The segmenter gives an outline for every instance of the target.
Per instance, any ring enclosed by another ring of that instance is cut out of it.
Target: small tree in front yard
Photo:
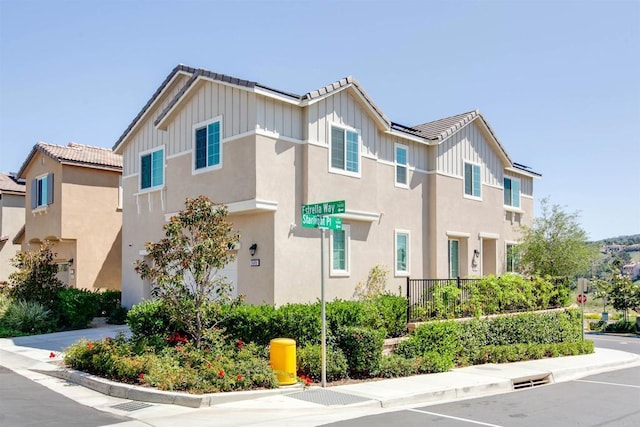
[[[609,294],[609,298],[614,308],[623,312],[623,320],[628,323],[629,317],[628,310],[632,309],[636,309],[640,307],[640,282],[633,283],[627,275],[615,274],[613,277]]]
[[[49,309],[54,309],[58,297],[56,293],[65,286],[57,277],[58,265],[54,261],[55,254],[51,251],[51,246],[49,242],[45,242],[37,249],[32,249],[17,253],[11,261],[16,271],[9,276],[9,295],[15,300],[34,301],[44,306]]]
[[[152,284],[152,294],[166,303],[175,322],[194,339],[197,346],[201,345],[205,329],[214,325],[206,324],[207,320],[212,318],[210,310],[218,308],[220,303],[230,298],[229,283],[220,274],[220,270],[235,259],[235,255],[229,251],[239,242],[239,235],[227,220],[228,211],[226,206],[214,203],[204,195],[192,199],[187,197],[184,210],[174,216],[164,225],[165,237],[156,243],[150,242],[145,245],[150,261],[136,261],[135,270],[143,279],[149,279]]]

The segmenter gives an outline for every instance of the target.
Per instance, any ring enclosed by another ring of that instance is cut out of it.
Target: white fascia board
[[[528,172],[521,169],[518,169],[510,167],[506,167],[505,169],[504,167],[505,172],[513,173],[518,175],[525,176],[533,178],[538,178],[540,180],[541,176],[531,173]]]
[[[405,133],[396,131],[392,129],[384,132],[384,133],[401,138],[406,140],[415,142],[426,145],[434,145],[434,142],[430,141],[430,140],[415,136],[410,135]]]
[[[449,237],[468,238],[472,237],[471,236],[471,234],[467,232],[450,231],[446,231],[446,235]]]
[[[375,222],[379,221],[381,214],[379,213],[361,211],[351,210],[346,210],[343,214],[332,215],[347,220],[367,222]]]
[[[229,214],[237,214],[257,212],[276,212],[278,204],[277,202],[252,199],[243,201],[224,204],[227,206]],[[180,212],[172,212],[164,215],[165,221],[166,222],[170,221],[171,217],[176,215]]]
[[[267,201],[255,199],[241,201],[227,204],[228,210],[230,214],[250,213],[258,211],[265,212],[276,212],[278,205],[278,203],[274,201]]]
[[[293,105],[300,106],[301,102],[299,98],[289,97],[283,94],[277,93],[266,89],[261,87],[254,87],[253,92],[259,95],[265,96],[266,97],[275,99]],[[243,88],[246,89],[248,88]]]
[[[479,234],[479,238],[484,239],[488,239],[497,240],[501,237],[500,236],[499,234],[484,232],[480,232]]]

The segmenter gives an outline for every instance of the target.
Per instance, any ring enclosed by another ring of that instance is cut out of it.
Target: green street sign
[[[302,226],[308,228],[322,228],[334,230],[342,230],[342,218],[328,216],[310,215],[302,213]]]
[[[332,215],[336,214],[345,213],[345,200],[337,201],[318,203],[314,204],[302,205],[302,215]]]

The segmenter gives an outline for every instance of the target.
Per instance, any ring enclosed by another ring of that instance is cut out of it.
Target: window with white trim
[[[47,206],[53,203],[53,173],[49,173],[49,174],[38,177],[31,181],[31,208],[34,209]]]
[[[504,177],[504,206],[510,206],[516,208],[520,208],[520,180],[516,178]]]
[[[350,226],[343,223],[342,230],[332,230],[330,236],[330,251],[331,255],[330,262],[330,271],[332,276],[348,276],[350,272]]]
[[[140,190],[163,186],[164,182],[164,149],[161,148],[154,151],[141,155],[140,160],[141,164],[140,169]]]
[[[409,231],[401,230],[395,230],[395,252],[394,256],[395,274],[397,276],[404,276],[409,275],[410,271],[409,257],[410,239]]]
[[[459,240],[455,239],[448,239],[448,254],[449,276],[451,278],[456,278],[460,276],[459,261]]]
[[[464,162],[464,193],[468,196],[477,198],[481,198],[481,174],[480,165]]]
[[[221,164],[222,157],[221,144],[221,119],[217,118],[210,122],[194,126],[194,170],[198,170],[218,166]]]
[[[360,145],[358,132],[341,127],[333,126],[331,128],[330,157],[330,168],[331,170],[344,172],[351,175],[360,175]]]
[[[506,244],[506,272],[518,272],[519,258],[518,246],[515,244]]]
[[[408,147],[404,145],[400,144],[395,144],[395,182],[397,186],[406,187],[408,184]]]

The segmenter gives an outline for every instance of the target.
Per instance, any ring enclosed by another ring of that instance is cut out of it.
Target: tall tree
[[[521,230],[523,238],[519,248],[521,269],[527,274],[548,275],[555,277],[572,277],[587,272],[597,256],[597,250],[587,242],[588,235],[580,225],[578,221],[578,213],[566,213],[560,205],[550,205],[547,197],[541,200],[541,213],[539,217],[535,218],[531,227],[523,226]]]
[[[145,245],[150,261],[136,261],[135,271],[144,279],[149,279],[152,284],[152,294],[161,299],[167,304],[173,319],[183,330],[193,338],[198,347],[201,343],[205,329],[213,325],[206,323],[212,319],[209,312],[212,308],[211,301],[229,299],[229,284],[220,273],[221,269],[236,258],[230,250],[239,242],[239,235],[227,220],[228,211],[226,206],[214,203],[205,196],[200,196],[192,199],[188,198],[185,203],[185,209],[174,216],[164,225],[165,237],[156,243],[150,242]]]

